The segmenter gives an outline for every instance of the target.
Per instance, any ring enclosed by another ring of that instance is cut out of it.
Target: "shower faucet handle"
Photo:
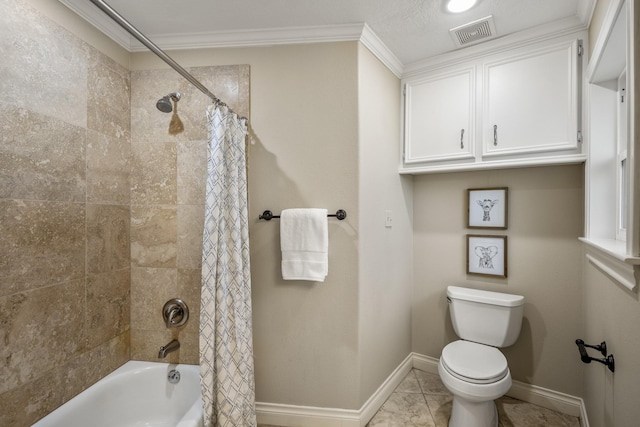
[[[188,307],[184,301],[178,298],[173,298],[165,303],[162,311],[165,324],[167,328],[176,328],[182,326],[187,322],[189,315],[189,311]]]

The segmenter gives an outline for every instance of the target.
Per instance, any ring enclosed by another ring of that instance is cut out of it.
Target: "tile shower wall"
[[[129,359],[156,361],[159,347],[177,336],[183,347],[165,360],[197,364],[201,233],[203,214],[207,129],[204,111],[210,101],[172,70],[130,72],[20,0],[4,0],[0,4],[0,50],[4,55],[0,67],[0,210],[0,373],[0,425],[25,426],[44,416]],[[237,111],[249,116],[249,66],[193,68],[189,71]],[[165,301],[173,297],[181,297],[190,305],[192,320],[180,330],[166,331],[160,312]],[[177,111],[186,131],[173,137],[167,133],[172,116],[155,110],[156,99],[175,90],[184,94]]]
[[[208,128],[205,111],[210,100],[173,70],[150,70],[131,73],[131,269],[131,359],[157,361],[159,348],[175,337],[180,341],[182,347],[162,360],[171,362],[197,364],[199,351],[198,336],[201,267],[202,233],[206,171]],[[238,113],[249,116],[249,65],[200,67],[187,70]],[[162,317],[162,306],[171,298],[182,298],[190,309],[190,320],[182,328],[167,330]],[[159,97],[178,91],[182,97],[173,113],[161,113],[154,106]],[[183,123],[184,131],[174,135],[168,134],[171,122],[179,119]]]
[[[0,426],[28,426],[129,359],[130,301],[130,190],[129,176],[130,142],[130,76],[127,70],[43,16],[30,5],[18,0],[3,0],[0,4],[0,48],[3,58],[0,68],[0,188],[0,370]]]

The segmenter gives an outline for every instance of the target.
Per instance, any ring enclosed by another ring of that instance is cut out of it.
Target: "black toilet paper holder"
[[[607,355],[607,348],[605,340],[598,345],[585,344],[583,340],[577,339],[575,342],[578,347],[582,362],[587,363],[591,363],[591,361],[596,361],[603,364],[607,366],[611,372],[615,372],[615,365],[614,358],[613,354]],[[597,350],[605,357],[601,358],[595,358],[588,355],[585,347],[592,348]]]

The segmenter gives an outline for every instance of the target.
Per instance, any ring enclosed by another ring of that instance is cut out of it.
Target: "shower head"
[[[161,112],[168,113],[172,112],[173,110],[172,100],[176,102],[180,100],[180,92],[176,92],[167,95],[163,97],[157,101],[156,106]]]

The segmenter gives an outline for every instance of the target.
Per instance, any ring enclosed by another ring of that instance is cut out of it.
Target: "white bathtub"
[[[36,423],[32,427],[140,427],[144,426],[163,427],[203,427],[203,420],[199,376],[199,365],[175,365],[163,363],[130,361],[113,372]],[[173,369],[179,370],[181,378],[177,384],[168,383],[168,373]]]

